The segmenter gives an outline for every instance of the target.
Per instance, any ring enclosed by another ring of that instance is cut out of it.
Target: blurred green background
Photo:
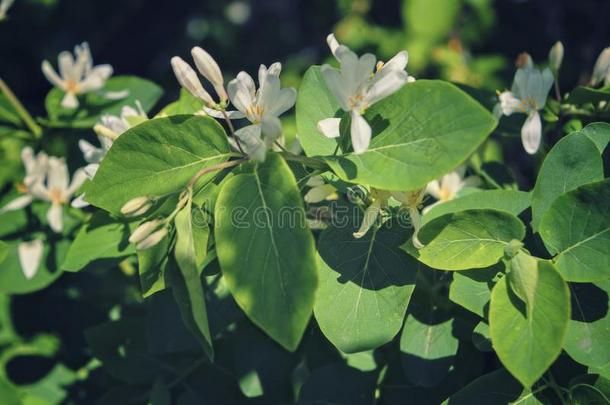
[[[440,78],[492,89],[510,86],[515,56],[526,50],[539,62],[545,61],[550,46],[557,40],[564,41],[567,57],[562,72],[562,83],[567,87],[586,80],[598,53],[610,42],[610,2],[603,0],[338,0],[238,0],[234,1],[140,0],[17,0],[9,13],[10,18],[0,25],[0,73],[34,113],[43,113],[42,101],[50,87],[39,70],[43,58],[55,63],[57,54],[83,41],[90,43],[95,63],[112,63],[116,74],[133,74],[153,80],[166,88],[165,102],[174,99],[179,91],[168,62],[172,55],[187,57],[191,47],[201,45],[216,57],[228,79],[241,70],[254,72],[259,64],[282,61],[288,74],[284,79],[290,85],[298,85],[298,78],[308,65],[323,62],[329,54],[325,41],[326,34],[335,30],[339,39],[359,51],[374,51],[381,59],[387,59],[400,49],[407,49],[410,54],[408,72],[422,78]]]

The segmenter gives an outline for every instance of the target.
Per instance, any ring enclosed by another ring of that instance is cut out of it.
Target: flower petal
[[[365,96],[365,100],[368,105],[371,105],[382,99],[391,95],[401,89],[408,81],[408,74],[403,70],[398,71],[394,71],[384,75],[378,80],[374,80],[371,86]]]
[[[348,90],[346,86],[344,86],[343,79],[341,73],[336,69],[328,65],[323,65],[321,69],[321,74],[327,86],[330,91],[335,97],[339,103],[340,107],[345,111],[349,111],[349,97]]]
[[[42,71],[44,75],[50,83],[59,88],[65,91],[64,82],[62,79],[57,73],[50,63],[46,60],[42,62]]]
[[[328,118],[321,120],[317,123],[317,129],[325,136],[329,138],[336,138],[340,136],[340,124],[341,118]]]
[[[4,207],[0,208],[0,214],[10,211],[18,210],[23,208],[27,206],[32,202],[33,198],[31,195],[27,194],[18,197],[6,204]]]
[[[78,107],[79,106],[79,102],[75,94],[71,92],[66,92],[61,102],[62,107],[69,109],[74,109]]]
[[[381,205],[379,200],[376,200],[367,208],[364,214],[363,220],[360,227],[358,231],[353,233],[354,238],[358,239],[363,237],[375,223],[378,217],[379,213],[381,209]]]
[[[538,151],[541,141],[541,133],[542,129],[541,124],[541,120],[538,112],[535,111],[529,114],[525,122],[522,127],[521,131],[521,135],[522,141],[524,148],[528,154],[534,154]]]
[[[267,112],[267,113],[275,116],[279,116],[294,106],[296,101],[297,93],[294,88],[284,88],[279,90],[279,94],[275,100],[271,100],[271,106]]]
[[[75,77],[74,72],[74,66],[75,62],[72,54],[68,51],[64,51],[59,54],[58,59],[59,74],[63,80],[72,80],[75,82],[79,81],[80,77]]]
[[[203,87],[195,71],[183,60],[179,57],[176,56],[171,59],[171,63],[175,76],[182,87],[196,97],[200,98],[208,104],[215,104],[212,98],[209,94]]]
[[[65,161],[63,158],[51,157],[49,159],[49,167],[47,181],[47,185],[49,189],[58,189],[62,191],[66,190],[68,188],[69,180],[69,174],[67,166]]]
[[[336,56],[336,52],[340,45],[336,39],[334,34],[332,33],[328,35],[326,39],[331,52],[334,56]]]
[[[351,129],[350,127],[352,144],[355,153],[358,154],[362,153],[366,151],[370,143],[371,137],[371,128],[364,118],[356,112],[352,112],[351,115]]]
[[[70,184],[66,191],[66,198],[70,198],[81,186],[89,177],[86,171],[82,167],[74,172],[73,176]]]
[[[254,82],[251,76],[244,71],[238,73],[237,77],[228,83],[227,90],[228,88],[229,97],[234,106],[240,111],[246,114],[250,106],[253,105],[255,96],[255,87]]]
[[[20,264],[24,275],[27,280],[32,279],[38,271],[44,250],[44,243],[40,240],[34,240],[27,242],[21,242],[18,246],[18,252]]]
[[[77,208],[84,208],[90,205],[85,199],[85,193],[83,193],[72,200],[71,205],[72,207]]]
[[[57,233],[61,233],[63,229],[63,206],[60,204],[53,203],[47,212],[47,220],[51,229]]]

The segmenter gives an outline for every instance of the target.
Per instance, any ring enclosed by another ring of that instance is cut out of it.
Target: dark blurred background
[[[509,87],[513,72],[513,62],[518,53],[528,50],[536,62],[545,63],[550,46],[558,39],[564,42],[566,54],[561,80],[566,87],[586,80],[601,49],[610,44],[610,1],[606,0],[402,0],[236,0],[232,1],[144,0],[16,0],[7,20],[0,25],[0,74],[34,113],[43,114],[43,98],[50,88],[40,70],[41,61],[48,58],[55,66],[57,54],[83,41],[89,41],[96,63],[110,63],[115,69],[115,74],[133,74],[153,80],[166,88],[165,102],[177,98],[178,88],[168,63],[172,55],[179,55],[190,60],[189,49],[196,44],[202,46],[216,57],[228,79],[242,69],[253,73],[259,64],[282,60],[287,72],[284,77],[288,84],[297,85],[299,76],[309,64],[322,62],[329,55],[324,36],[334,30],[340,39],[359,51],[369,50],[386,59],[404,47],[410,52],[409,72],[419,77],[437,77],[491,89]]]

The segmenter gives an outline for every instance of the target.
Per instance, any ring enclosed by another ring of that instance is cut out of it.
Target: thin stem
[[[36,123],[32,117],[12,91],[6,83],[0,78],[0,90],[6,97],[18,114],[28,128],[32,133],[36,139],[40,138],[42,134],[42,130],[40,126]]]
[[[248,156],[240,159],[225,162],[218,164],[212,166],[204,167],[197,172],[191,179],[185,188],[192,188],[193,186],[199,178],[208,173],[236,166],[249,160]]]
[[[495,188],[499,189],[503,189],[503,187],[498,184],[485,170],[479,167],[475,167],[473,164],[473,168],[477,175],[483,177],[485,181]]]
[[[274,142],[276,146],[282,150],[283,152],[290,153],[284,146],[285,145],[283,145],[278,141],[276,141]]]
[[[244,155],[246,155],[246,154],[242,148],[241,143],[239,139],[235,134],[235,129],[232,123],[225,110],[224,109],[220,109],[221,112],[229,128],[231,135],[236,141],[237,146],[240,152]]]
[[[308,167],[315,169],[330,170],[326,163],[318,159],[294,154],[290,152],[279,152],[286,160],[291,161],[299,162]]]
[[[556,96],[557,101],[561,102],[561,95],[559,87],[558,79],[558,75],[556,72],[555,77],[556,75],[554,82],[555,98]]]

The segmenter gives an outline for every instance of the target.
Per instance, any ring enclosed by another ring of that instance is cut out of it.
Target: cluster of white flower
[[[29,205],[35,200],[45,201],[51,204],[46,215],[49,226],[54,232],[59,233],[63,232],[63,224],[64,206],[69,203],[74,194],[87,178],[83,169],[79,169],[73,174],[71,182],[65,159],[46,155],[43,151],[35,155],[33,151],[29,146],[22,150],[21,157],[24,164],[26,174],[19,189],[23,192],[23,195],[13,200],[0,210],[0,214],[5,212],[24,208]],[[21,264],[25,276],[29,278],[34,276],[40,264],[40,260],[44,246],[42,241],[22,242],[18,250]]]
[[[49,62],[45,60],[42,64],[42,70],[46,78],[55,86],[60,89],[65,93],[61,103],[64,108],[73,109],[77,108],[79,104],[78,96],[95,91],[101,90],[113,72],[113,67],[107,64],[94,66],[91,53],[87,42],[75,46],[74,57],[69,51],[64,51],[59,54],[58,59],[59,75]],[[128,96],[128,92],[124,91],[117,92],[107,92],[102,95],[108,99],[113,100],[118,100]]]
[[[220,100],[216,102],[204,88],[196,73],[191,66],[178,56],[172,58],[171,63],[177,79],[183,88],[196,97],[204,101],[205,105],[204,111],[212,117],[230,120],[247,119],[250,124],[241,128],[234,132],[235,138],[229,140],[235,148],[243,151],[252,159],[260,161],[264,160],[267,152],[280,138],[282,134],[282,128],[279,116],[294,106],[296,99],[296,90],[292,88],[282,88],[280,83],[281,63],[277,62],[268,67],[261,64],[258,73],[258,90],[252,77],[244,71],[239,72],[236,78],[229,82],[226,91],[222,73],[216,61],[205,51],[197,46],[191,52],[198,70],[213,86]],[[237,110],[232,112],[226,109],[229,100]]]

